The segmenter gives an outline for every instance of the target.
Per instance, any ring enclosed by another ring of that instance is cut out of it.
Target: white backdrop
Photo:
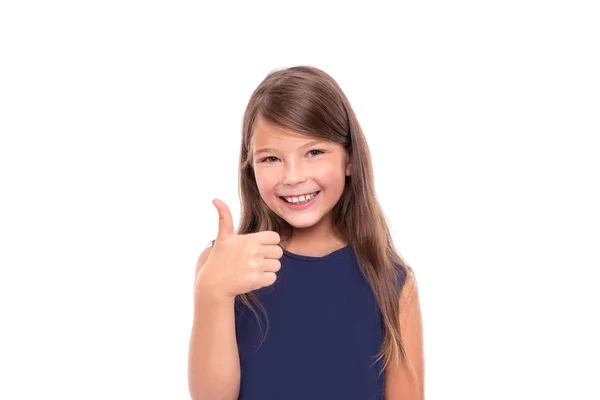
[[[364,130],[373,155],[378,196],[387,215],[399,251],[416,270],[425,327],[426,399],[600,399],[599,374],[598,282],[600,231],[599,139],[600,131],[600,16],[593,1],[452,1],[387,3],[253,2],[212,5],[192,1],[4,2],[0,5],[0,269],[0,399],[187,399],[187,355],[191,325],[194,266],[199,253],[216,234],[217,213],[210,201],[217,196],[229,204],[238,227],[237,166],[242,116],[252,91],[272,69],[304,64],[316,66],[334,77],[348,96]]]

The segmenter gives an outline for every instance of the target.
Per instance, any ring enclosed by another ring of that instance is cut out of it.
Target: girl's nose
[[[283,182],[284,185],[295,185],[302,182],[306,180],[306,175],[303,169],[293,165],[289,164],[285,170]]]

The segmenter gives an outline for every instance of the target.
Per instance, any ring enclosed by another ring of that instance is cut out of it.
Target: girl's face
[[[287,131],[266,121],[259,116],[256,121],[252,141],[253,163],[257,185],[261,196],[270,209],[297,229],[314,227],[320,222],[329,223],[330,219],[326,217],[340,199],[345,183],[345,177],[350,175],[351,165],[347,163],[347,154],[341,144]]]

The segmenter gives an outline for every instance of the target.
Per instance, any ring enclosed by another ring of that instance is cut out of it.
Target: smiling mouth
[[[303,204],[308,202],[318,195],[321,191],[317,191],[305,196],[290,196],[286,197],[282,196],[278,196],[284,201],[285,201],[290,204]]]

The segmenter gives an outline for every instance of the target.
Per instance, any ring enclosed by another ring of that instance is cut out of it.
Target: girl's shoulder
[[[417,283],[415,274],[413,269],[408,265],[403,265],[397,262],[392,262],[396,268],[396,278],[399,291],[402,297],[412,296],[417,289]]]
[[[396,280],[399,287],[401,289],[403,288],[408,278],[409,273],[413,273],[412,272],[409,266],[404,266],[400,263],[396,261],[392,261],[393,266],[394,264],[396,275]]]

